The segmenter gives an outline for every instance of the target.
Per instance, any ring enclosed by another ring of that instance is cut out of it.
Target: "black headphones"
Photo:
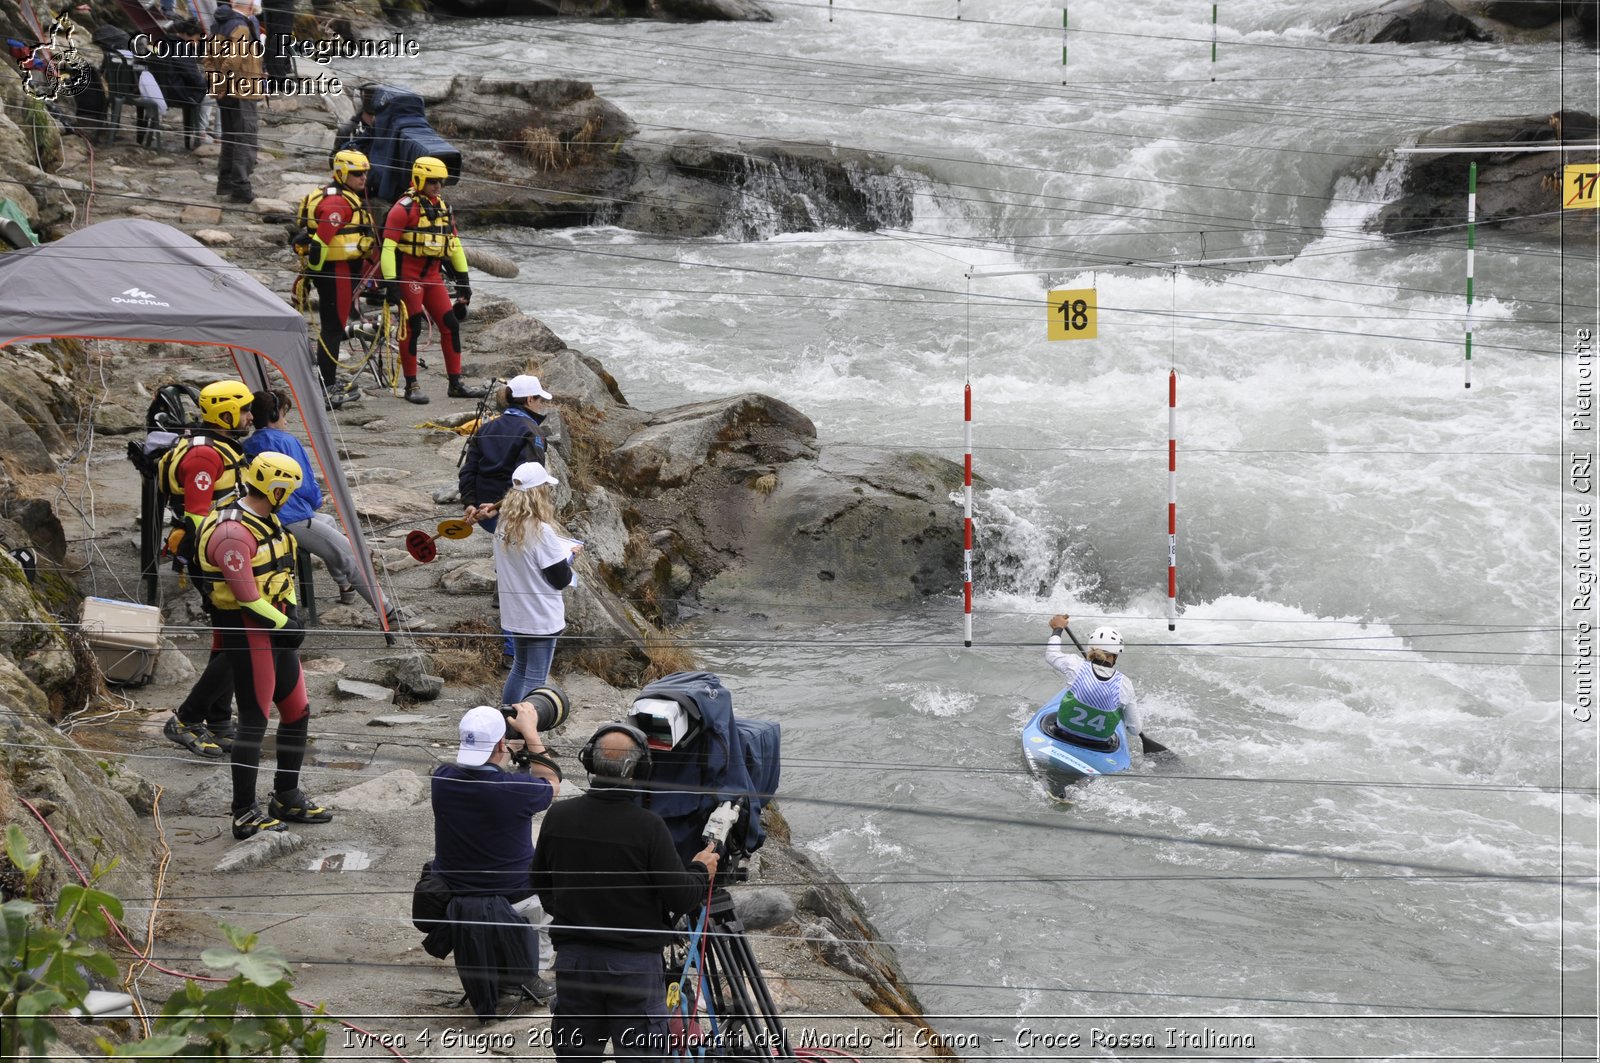
[[[603,725],[595,732],[581,749],[578,756],[581,766],[591,775],[599,775],[594,766],[594,758],[598,741],[604,735],[614,732],[621,732],[630,736],[639,750],[639,757],[631,777],[634,781],[643,782],[650,778],[653,766],[648,739],[642,731],[632,725],[618,722]]]
[[[277,394],[271,389],[260,391],[255,397],[252,404],[253,408],[254,420],[258,426],[277,420],[280,413],[280,406]]]

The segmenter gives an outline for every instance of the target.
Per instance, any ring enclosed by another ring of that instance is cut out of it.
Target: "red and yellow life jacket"
[[[249,562],[259,595],[275,608],[283,610],[284,604],[295,601],[295,571],[296,539],[273,517],[263,518],[236,504],[220,509],[213,509],[201,523],[197,551],[200,569],[208,583],[204,593],[214,609],[236,611],[242,608],[223,574],[223,570],[209,560],[208,551],[210,537],[219,525],[227,521],[238,521],[256,538],[257,548]]]
[[[317,215],[322,204],[329,196],[338,196],[344,200],[349,209],[345,220],[326,246],[322,264],[367,258],[376,243],[376,231],[374,219],[363,198],[336,183],[307,193],[301,200],[297,212],[298,231],[314,239],[319,225]],[[310,240],[299,239],[292,242],[298,254],[315,258]]]
[[[450,209],[442,198],[435,201],[408,192],[397,203],[409,213],[416,207],[415,220],[401,232],[395,240],[396,248],[400,253],[427,258],[443,258],[449,256],[450,246],[455,240],[453,220]]]

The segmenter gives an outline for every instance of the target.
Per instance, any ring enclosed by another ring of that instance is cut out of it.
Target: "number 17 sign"
[[[1096,289],[1055,290],[1049,291],[1047,339],[1052,340],[1073,340],[1094,339],[1097,335]]]

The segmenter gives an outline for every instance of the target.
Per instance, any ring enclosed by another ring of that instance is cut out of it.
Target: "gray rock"
[[[367,726],[386,727],[407,727],[436,720],[435,716],[416,714],[407,714],[401,713],[372,717],[367,722]]]
[[[392,704],[394,700],[394,691],[386,687],[353,679],[339,678],[335,684],[335,690],[342,697],[387,704]]]
[[[1391,0],[1374,11],[1354,16],[1335,27],[1329,34],[1329,40],[1336,43],[1395,43],[1485,41],[1491,38],[1477,24],[1442,0]]]
[[[715,453],[736,447],[759,458],[763,443],[797,444],[805,451],[816,437],[814,424],[796,409],[767,395],[749,394],[670,408],[651,415],[649,424],[634,433],[611,454],[614,472],[625,487],[640,489],[674,486],[684,483]]]
[[[398,484],[413,480],[417,474],[411,470],[382,467],[371,467],[362,469],[351,469],[346,472],[346,480],[352,487],[371,484]]]
[[[419,700],[426,701],[436,700],[444,691],[445,680],[441,675],[423,674],[414,681],[409,683],[403,688],[405,692]]]
[[[120,768],[111,774],[110,779],[112,789],[126,799],[131,809],[140,817],[152,816],[155,800],[154,786],[146,779],[123,768]]]
[[[614,493],[602,487],[594,487],[584,497],[584,515],[580,520],[576,535],[585,541],[585,554],[594,564],[619,566],[624,564],[629,534],[623,520],[621,503]]]
[[[229,815],[232,798],[231,772],[226,760],[211,762],[214,766],[198,784],[185,795],[179,803],[179,808],[184,814],[203,817],[225,817]],[[198,766],[198,759],[194,758]]]
[[[291,831],[263,831],[242,842],[237,843],[225,853],[215,866],[217,872],[230,872],[243,871],[264,865],[281,856],[304,847],[305,843],[304,837]]]
[[[1481,16],[1521,28],[1538,28],[1553,24],[1563,17],[1565,9],[1571,5],[1560,0],[1490,0],[1469,5]]]
[[[571,404],[603,410],[617,404],[626,405],[616,381],[597,361],[577,351],[564,347],[538,361],[533,368],[546,390],[551,392],[558,404]],[[565,438],[566,432],[564,426],[560,434]]]
[[[375,658],[372,663],[382,677],[381,681],[422,700],[432,700],[442,692],[443,679],[428,672],[431,662],[425,653],[415,652]]]
[[[1381,209],[1369,225],[1388,235],[1433,235],[1440,227],[1460,225],[1470,162],[1477,161],[1477,225],[1554,238],[1562,234],[1594,240],[1596,220],[1594,211],[1550,211],[1561,178],[1559,164],[1549,152],[1521,152],[1514,149],[1494,154],[1421,153],[1410,155],[1399,195]],[[1552,114],[1485,119],[1428,131],[1417,140],[1418,150],[1488,144],[1526,144],[1532,147],[1556,143],[1593,141],[1596,128],[1595,115],[1565,111]]]
[[[786,893],[778,889],[768,888],[741,889],[730,891],[736,915],[747,931],[767,930],[788,922],[795,917],[796,906]]]
[[[915,453],[882,455],[825,448],[818,461],[784,463],[769,494],[751,489],[750,482],[723,476],[700,476],[688,491],[672,491],[641,505],[650,526],[671,525],[687,540],[684,556],[733,558],[701,587],[705,594],[766,594],[781,586],[787,599],[822,605],[914,600],[954,590],[960,583],[961,543],[959,514],[949,496],[960,489],[963,469],[951,461]]]
[[[170,639],[162,638],[159,643],[161,651],[157,659],[154,677],[154,681],[160,685],[181,686],[192,684],[197,675],[197,670],[186,654],[176,648]]]
[[[364,519],[378,525],[394,524],[410,519],[424,522],[433,513],[434,507],[430,498],[421,491],[392,484],[374,483],[351,487],[358,514]]]
[[[691,20],[722,21],[772,21],[772,14],[752,0],[656,0],[661,12],[670,17]]]
[[[439,582],[440,589],[447,594],[488,596],[496,592],[497,582],[492,559],[477,559],[442,572]]]
[[[405,810],[425,800],[428,795],[428,780],[409,770],[398,769],[339,792],[326,800],[329,806],[341,811],[375,814],[390,813]]]
[[[460,502],[459,487],[451,485],[435,489],[432,495],[433,500],[436,505],[448,505]]]
[[[93,423],[96,433],[111,435],[128,435],[144,432],[145,426],[142,412],[137,413],[113,402],[104,402],[94,406]]]

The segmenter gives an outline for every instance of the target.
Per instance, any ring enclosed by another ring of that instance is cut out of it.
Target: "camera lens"
[[[542,733],[559,728],[566,720],[569,714],[569,704],[565,694],[552,684],[536,688],[525,695],[523,700],[532,704],[536,712],[538,729]]]

